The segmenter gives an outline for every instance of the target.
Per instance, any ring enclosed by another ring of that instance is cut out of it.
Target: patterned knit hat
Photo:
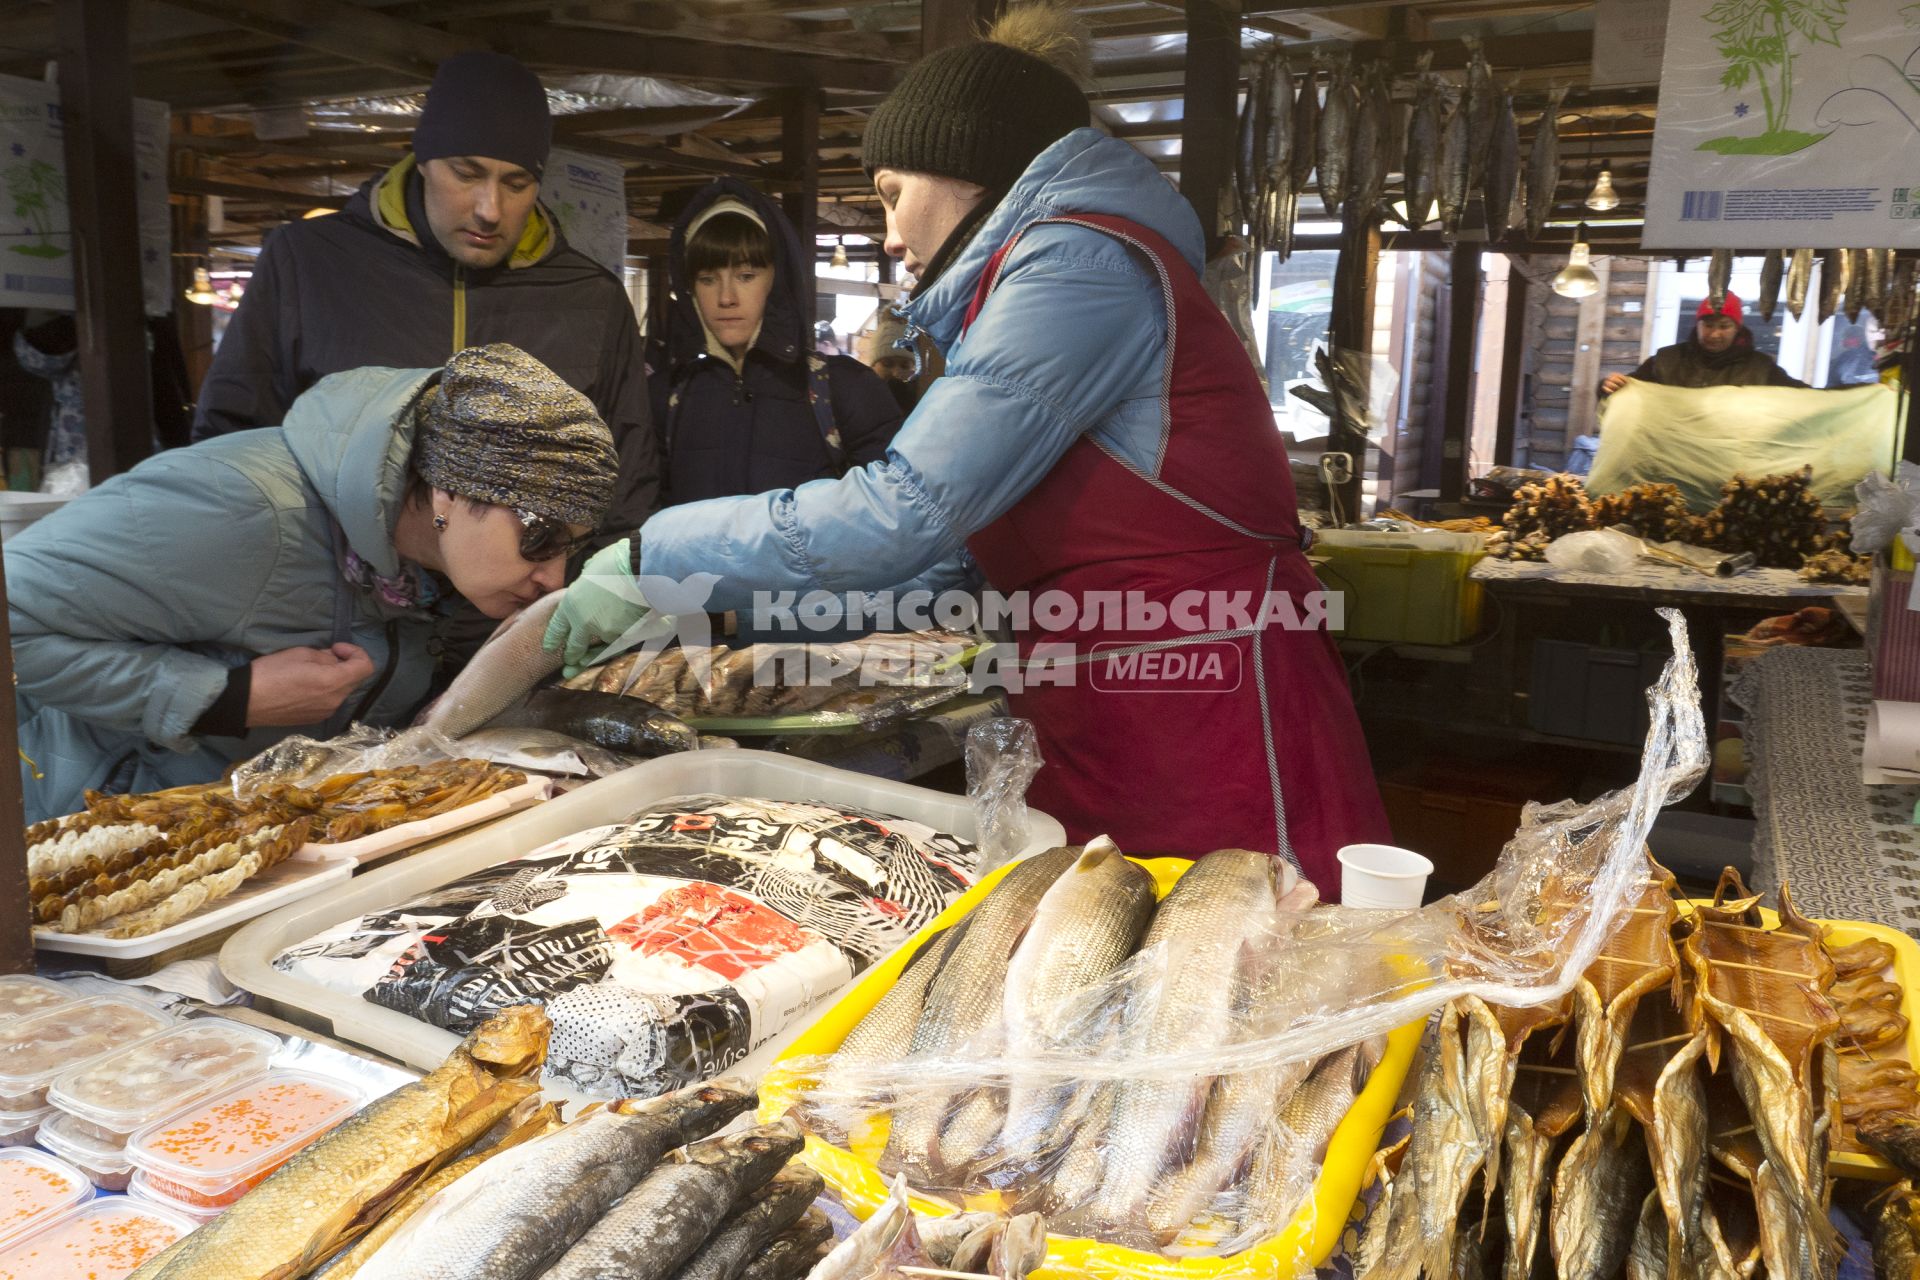
[[[998,39],[998,28],[992,39],[940,49],[911,68],[870,119],[861,156],[869,176],[881,168],[927,173],[972,182],[993,191],[1006,191],[1047,146],[1090,122],[1089,102],[1072,77],[1052,61]]]
[[[459,351],[448,363],[436,390],[422,399],[417,410],[413,467],[431,486],[465,498],[526,511],[568,524],[597,526],[612,500],[619,462],[610,432],[590,401],[541,363],[512,345],[493,344]]]

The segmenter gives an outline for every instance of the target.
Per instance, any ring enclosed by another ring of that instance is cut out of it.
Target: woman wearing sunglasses
[[[4,544],[28,822],[81,808],[84,790],[144,791],[216,779],[228,765],[294,733],[331,737],[352,722],[403,725],[427,695],[445,615],[458,598],[499,619],[563,585],[567,561],[610,504],[618,465],[610,433],[587,399],[518,348],[497,345],[460,351],[442,370],[359,369],[327,377],[293,402],[282,428],[239,433],[154,457],[73,501]]]

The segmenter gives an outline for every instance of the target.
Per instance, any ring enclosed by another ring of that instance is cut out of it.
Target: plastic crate
[[[1633,746],[1644,741],[1649,725],[1648,688],[1659,680],[1667,655],[1658,652],[1607,648],[1582,643],[1542,639],[1534,642],[1529,695],[1529,726],[1537,732],[1561,737]]]
[[[1468,574],[1485,553],[1482,539],[1475,535],[1437,531],[1407,532],[1355,530],[1329,530],[1318,533],[1313,548],[1317,572],[1327,589],[1344,593],[1344,625],[1333,633],[1347,639],[1435,645],[1455,644],[1479,631],[1484,588]]]

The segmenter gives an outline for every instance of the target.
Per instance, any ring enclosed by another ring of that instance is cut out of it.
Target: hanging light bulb
[[[1590,253],[1587,224],[1581,223],[1577,228],[1567,264],[1552,280],[1551,287],[1556,294],[1570,298],[1582,298],[1594,295],[1599,290],[1599,280],[1589,263]]]
[[[1617,208],[1621,202],[1612,182],[1609,160],[1603,164],[1596,181],[1585,201],[1586,207],[1597,212],[1606,212]]]
[[[184,299],[197,305],[207,306],[212,305],[219,297],[214,291],[208,271],[204,265],[195,268],[191,287],[184,292]]]
[[[306,211],[302,216],[303,219],[312,219],[329,215],[336,211],[330,207],[316,206]]]
[[[830,260],[831,268],[840,269],[848,268],[849,262],[843,238],[837,238],[835,249]]]

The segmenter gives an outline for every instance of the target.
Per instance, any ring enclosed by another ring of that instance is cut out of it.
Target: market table
[[[1870,668],[1864,651],[1783,646],[1754,659],[1729,692],[1748,712],[1745,741],[1756,826],[1754,841],[1755,890],[1773,891],[1783,880],[1791,886],[1796,905],[1809,916],[1878,922],[1920,936],[1920,829],[1912,825],[1920,785],[1868,786],[1861,781],[1861,755],[1871,694]]]
[[[1623,574],[1597,574],[1562,569],[1542,562],[1510,561],[1487,557],[1476,564],[1469,575],[1502,598],[1563,595],[1636,600],[1655,606],[1731,607],[1746,612],[1758,609],[1786,613],[1836,594],[1836,585],[1804,582],[1792,569],[1756,569],[1728,578],[1715,578],[1674,565],[1646,561]]]

